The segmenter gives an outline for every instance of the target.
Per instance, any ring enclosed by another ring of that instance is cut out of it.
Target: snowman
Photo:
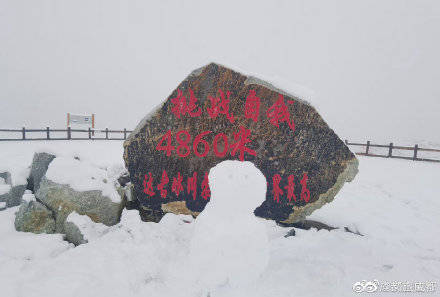
[[[203,290],[211,297],[216,290],[229,289],[239,289],[253,284],[263,272],[268,263],[269,251],[268,239],[263,219],[256,217],[253,212],[265,199],[267,182],[263,174],[250,162],[230,161],[224,161],[210,170],[209,175],[209,184],[211,191],[211,199],[201,214],[195,219],[194,234],[191,244],[188,272],[199,286]]]

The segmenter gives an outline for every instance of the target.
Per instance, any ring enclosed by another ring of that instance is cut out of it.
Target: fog
[[[95,112],[97,127],[122,128],[133,128],[146,113],[166,98],[177,85],[194,69],[212,61],[228,65],[267,77],[301,86],[308,91],[310,101],[334,130],[344,139],[407,142],[423,140],[440,143],[439,123],[440,113],[440,1],[255,1],[118,1],[0,0],[0,128],[13,128],[66,127],[66,112],[83,114]]]

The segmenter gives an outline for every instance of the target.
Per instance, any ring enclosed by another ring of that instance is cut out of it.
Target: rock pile
[[[34,190],[35,196],[30,191],[25,193],[22,200],[20,195],[21,205],[16,215],[15,224],[16,230],[20,231],[38,233],[61,233],[66,235],[67,240],[77,245],[88,241],[82,237],[80,228],[73,222],[66,219],[72,214],[87,216],[92,222],[110,226],[119,222],[121,213],[124,206],[127,189],[120,187],[115,177],[109,177],[107,171],[90,165],[73,158],[59,157],[43,152],[35,154],[32,162],[28,187]]]

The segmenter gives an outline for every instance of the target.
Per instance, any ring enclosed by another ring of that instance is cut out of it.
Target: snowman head
[[[266,179],[259,169],[251,162],[245,162],[228,160],[220,163],[211,169],[209,173],[209,184],[211,192],[211,196],[210,203],[211,207],[224,208],[226,212],[230,213],[232,212],[253,214],[255,208],[262,204],[266,197],[266,192],[267,186]]]

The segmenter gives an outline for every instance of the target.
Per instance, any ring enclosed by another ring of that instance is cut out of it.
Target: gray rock
[[[17,186],[12,186],[9,198],[7,202],[7,208],[12,207],[20,205],[21,201],[22,201],[22,197],[26,189],[26,185],[15,185]]]
[[[54,212],[56,220],[56,232],[61,233],[65,233],[65,222],[67,217],[71,212],[75,211],[79,214],[89,216],[95,223],[102,223],[108,226],[118,223],[125,203],[123,198],[120,203],[113,202],[109,197],[103,196],[101,191],[97,190],[87,191],[82,192],[73,190],[69,185],[59,184],[47,179],[46,177],[43,177],[40,183],[39,189],[36,193],[36,198],[46,205],[50,209]]]
[[[296,234],[295,228],[294,230],[293,228],[287,232],[286,235],[284,235],[285,238],[295,236]]]
[[[0,178],[1,178],[5,181],[5,185],[7,185],[11,186],[11,176],[9,172],[0,172]],[[6,202],[9,200],[11,189],[9,189],[9,191],[3,194],[0,194],[0,202]]]
[[[4,182],[11,187],[9,191],[7,193],[0,195],[0,202],[6,202],[6,206],[7,208],[20,205],[23,194],[26,189],[26,185],[12,185],[11,173],[7,172],[1,172],[0,174],[0,178],[2,178],[6,181]]]
[[[35,153],[33,158],[29,179],[30,183],[32,183],[32,188],[35,193],[38,189],[42,178],[44,176],[47,171],[49,165],[53,160],[56,156],[48,153],[43,152],[41,153]]]
[[[11,174],[8,172],[0,172],[0,178],[3,178],[5,180],[6,184],[11,184]]]
[[[8,200],[9,202],[10,193],[10,189],[9,192],[5,193],[0,195],[0,202],[5,202],[6,204]]]
[[[32,201],[30,202],[25,202],[20,206],[19,210],[16,215],[15,220],[15,228],[17,231],[37,233],[46,233],[50,234],[55,233],[55,221],[52,212],[46,207],[42,204],[36,201]]]
[[[78,226],[77,226],[72,222],[67,222],[67,220],[64,224],[64,231],[66,236],[66,240],[71,243],[72,243],[76,246],[89,242],[85,239]]]

